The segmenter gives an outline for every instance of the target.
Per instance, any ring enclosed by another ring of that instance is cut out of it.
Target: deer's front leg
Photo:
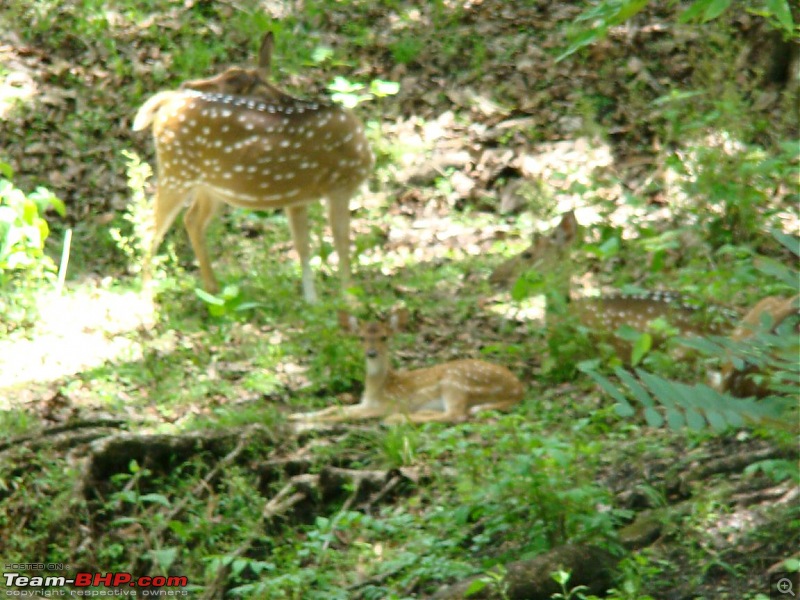
[[[350,199],[354,192],[349,190],[342,192],[338,192],[329,196],[328,203],[329,220],[334,240],[334,244],[339,260],[338,269],[343,292],[351,286],[350,241]]]
[[[335,422],[344,421],[352,419],[366,419],[379,417],[385,415],[385,408],[378,406],[361,404],[340,407],[334,406],[318,411],[306,413],[295,413],[288,416],[289,420],[300,421],[320,421]]]
[[[431,422],[453,422],[465,420],[466,416],[456,413],[451,413],[434,410],[425,410],[406,414],[402,413],[395,413],[387,417],[383,422],[387,424],[398,424],[408,422],[417,424],[421,424]]]
[[[295,248],[301,264],[302,274],[302,282],[304,297],[307,303],[315,303],[317,299],[314,282],[314,277],[310,265],[310,259],[308,221],[308,211],[305,205],[287,207],[287,213],[289,220],[290,228]]]

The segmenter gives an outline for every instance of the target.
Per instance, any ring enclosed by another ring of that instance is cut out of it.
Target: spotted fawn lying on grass
[[[222,203],[250,209],[286,208],[294,242],[302,267],[302,282],[305,299],[311,303],[317,298],[310,266],[307,205],[324,197],[328,200],[329,215],[343,288],[350,286],[350,223],[349,202],[371,170],[373,157],[361,123],[350,111],[325,101],[305,101],[294,98],[268,83],[274,36],[269,32],[262,40],[258,69],[232,67],[212,78],[184,82],[180,90],[161,92],[147,100],[135,117],[133,129],[139,131],[152,125],[158,164],[158,187],[155,202],[155,217],[151,256],[185,203],[189,203],[184,222],[197,259],[205,289],[213,292],[219,290],[206,247],[205,230]]]
[[[520,381],[505,367],[479,360],[470,359],[458,360],[411,371],[396,371],[392,369],[388,345],[391,335],[403,327],[407,320],[407,312],[402,309],[393,312],[386,321],[372,321],[361,323],[355,317],[343,312],[339,314],[340,325],[346,331],[360,336],[366,356],[366,376],[363,396],[359,404],[341,407],[337,406],[315,412],[292,414],[290,419],[302,421],[340,421],[383,417],[392,422],[407,420],[415,423],[464,420],[480,410],[507,409],[520,402],[524,394],[524,388]]]

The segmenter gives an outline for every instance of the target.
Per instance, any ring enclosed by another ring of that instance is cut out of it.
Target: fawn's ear
[[[395,332],[402,330],[408,322],[408,311],[404,306],[393,310],[389,317],[388,323],[391,330]]]
[[[354,333],[358,331],[359,327],[359,321],[355,316],[351,315],[345,311],[339,311],[338,316],[339,324],[342,329],[347,332]]]

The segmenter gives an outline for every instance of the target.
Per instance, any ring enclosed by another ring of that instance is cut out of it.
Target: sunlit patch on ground
[[[130,334],[154,321],[153,303],[143,294],[130,291],[121,292],[90,286],[86,286],[57,296],[50,294],[39,300],[39,316],[35,330],[30,333],[28,338],[13,338],[0,341],[0,410],[7,410],[16,392],[23,391],[27,385],[39,385],[58,380],[112,360],[137,360],[142,355],[142,343],[138,336]]]
[[[39,91],[32,73],[22,65],[13,60],[0,45],[0,119],[5,119],[15,104],[29,101],[36,96]]]

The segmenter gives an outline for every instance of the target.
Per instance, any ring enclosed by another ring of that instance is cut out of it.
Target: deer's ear
[[[396,332],[402,330],[408,322],[408,311],[405,307],[401,307],[393,310],[389,318],[389,325],[392,330]]]
[[[358,331],[359,323],[358,319],[345,311],[339,311],[338,315],[339,325],[344,331],[352,333]]]
[[[557,228],[557,232],[560,243],[566,244],[572,242],[577,237],[578,223],[573,210],[563,214],[562,219]]]
[[[258,68],[265,80],[269,78],[271,67],[271,60],[274,43],[274,36],[272,31],[265,33],[258,54]]]

